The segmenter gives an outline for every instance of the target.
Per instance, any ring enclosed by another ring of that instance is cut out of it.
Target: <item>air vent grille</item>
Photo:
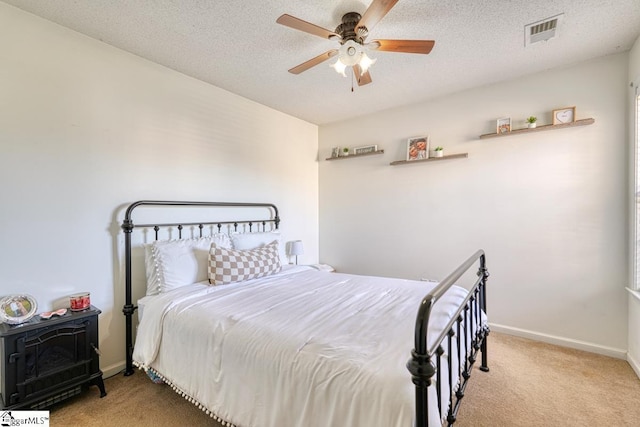
[[[557,36],[558,34],[559,25],[564,15],[560,14],[525,26],[525,46],[535,43],[549,40]]]

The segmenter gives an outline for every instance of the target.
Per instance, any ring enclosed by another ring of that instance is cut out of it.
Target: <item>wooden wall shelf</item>
[[[347,156],[343,156],[326,158],[327,161],[334,160],[346,159],[373,155],[379,154],[383,154],[385,150],[378,150],[372,152],[361,154],[350,154]]]
[[[459,158],[467,158],[469,153],[458,153],[456,154],[445,155],[441,157],[432,157],[425,159],[407,161],[409,160],[403,160],[395,161],[390,163],[391,166],[406,164],[412,164],[426,162],[440,161],[445,160]]]
[[[479,137],[481,139],[497,137],[505,137],[518,134],[530,133],[550,130],[554,130],[578,126],[592,125],[596,120],[593,118],[588,118],[586,119],[577,120],[570,123],[551,125],[546,125],[538,126],[535,128],[526,128],[513,130],[509,132],[500,134],[496,133],[484,134]]]

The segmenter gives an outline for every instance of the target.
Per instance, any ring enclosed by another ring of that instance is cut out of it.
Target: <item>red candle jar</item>
[[[76,294],[70,296],[70,307],[72,311],[80,311],[88,309],[91,305],[90,300],[90,292],[85,292]]]

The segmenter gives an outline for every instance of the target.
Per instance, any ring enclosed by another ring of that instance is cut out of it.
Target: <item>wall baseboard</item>
[[[116,375],[121,372],[124,371],[126,364],[124,361],[121,361],[101,369],[103,373],[103,377],[105,378],[109,378]]]
[[[603,346],[581,341],[555,336],[497,324],[489,323],[490,329],[497,332],[512,335],[561,346],[613,357],[619,359],[628,360],[628,354],[626,350]]]
[[[639,379],[640,379],[640,364],[629,354],[627,354],[627,360],[630,365],[635,372]]]

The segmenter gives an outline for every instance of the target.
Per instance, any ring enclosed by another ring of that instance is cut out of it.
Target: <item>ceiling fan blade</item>
[[[317,56],[299,65],[288,70],[291,74],[299,74],[325,61],[334,56],[338,53],[338,49],[332,49]]]
[[[282,25],[314,35],[327,39],[332,37],[336,37],[340,38],[340,36],[334,32],[310,23],[300,19],[287,14],[283,14],[275,21]]]
[[[383,39],[381,40],[374,40],[366,45],[371,49],[382,51],[424,54],[429,54],[435,45],[435,41],[431,40],[387,40]]]
[[[358,85],[361,86],[371,83],[372,81],[370,74],[368,70],[364,73],[361,76],[361,68],[359,64],[355,64],[352,68],[357,81]]]
[[[375,25],[381,20],[398,1],[399,0],[374,0],[369,7],[362,16],[360,20],[356,26],[356,29],[362,27],[366,27],[369,33]]]

